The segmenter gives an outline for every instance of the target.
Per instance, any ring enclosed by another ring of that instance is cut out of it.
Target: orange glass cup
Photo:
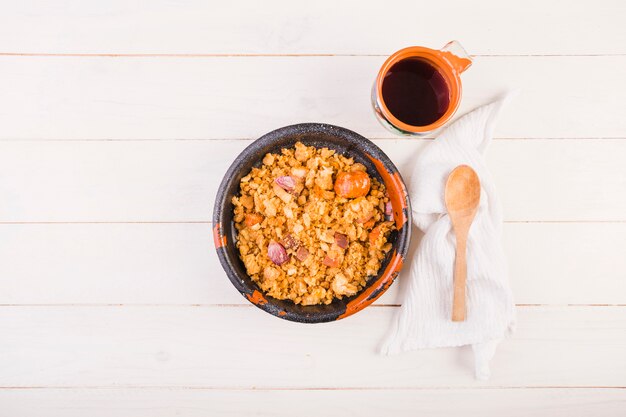
[[[381,68],[372,89],[372,103],[376,116],[382,124],[392,132],[409,136],[422,136],[433,132],[440,128],[451,119],[460,104],[462,88],[460,74],[472,65],[472,61],[461,45],[456,41],[452,41],[440,50],[417,46],[405,48],[394,53],[387,59]],[[421,60],[426,62],[440,74],[446,83],[449,97],[447,109],[437,120],[427,125],[418,126],[405,123],[392,114],[385,102],[383,95],[383,83],[390,69],[396,64],[405,60]]]

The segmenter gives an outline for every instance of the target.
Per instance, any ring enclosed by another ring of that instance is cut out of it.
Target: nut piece
[[[338,246],[343,249],[346,249],[348,246],[348,240],[346,235],[336,232],[334,235],[334,240],[337,246]]]
[[[371,188],[371,182],[368,173],[361,171],[353,171],[351,172],[342,172],[338,174],[334,186],[335,193],[340,197],[345,198],[354,198],[366,196]]]
[[[268,246],[268,256],[273,263],[280,266],[289,260],[289,257],[285,249],[281,244],[274,241],[271,241]]]

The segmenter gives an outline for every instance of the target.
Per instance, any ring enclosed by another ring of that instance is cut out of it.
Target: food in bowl
[[[365,166],[328,148],[318,148],[297,142],[294,148],[283,148],[280,154],[269,153],[265,155],[261,167],[255,167],[240,180],[240,193],[232,198],[237,236],[236,245],[247,272],[253,281],[269,296],[303,305],[330,304],[333,300],[355,295],[365,287],[369,276],[376,276],[385,257],[392,247],[388,239],[396,224],[391,219],[391,204],[384,185],[369,175]]]

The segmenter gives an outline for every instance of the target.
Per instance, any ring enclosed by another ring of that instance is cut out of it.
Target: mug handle
[[[453,40],[445,45],[440,51],[442,55],[452,66],[458,73],[461,73],[471,66],[472,61],[469,55],[461,45],[458,41]]]

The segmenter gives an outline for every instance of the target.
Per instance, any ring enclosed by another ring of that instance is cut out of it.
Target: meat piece
[[[304,247],[300,247],[297,251],[296,256],[297,259],[302,262],[306,260],[307,259],[309,255],[309,251]]]
[[[393,214],[393,210],[392,203],[389,201],[385,203],[385,212],[386,220],[391,220]]]
[[[371,186],[370,176],[365,171],[353,171],[351,172],[342,172],[338,174],[334,186],[335,193],[340,197],[345,198],[353,198],[362,197],[368,194]]]
[[[381,225],[377,225],[369,234],[369,239],[370,245],[374,246],[380,237],[381,235]]]
[[[348,246],[348,239],[346,235],[341,233],[336,232],[334,235],[334,240],[337,246],[338,246],[343,249],[346,249]]]
[[[369,240],[371,247],[381,247],[384,243],[383,239],[385,238],[385,234],[392,228],[393,222],[383,222],[374,227],[369,234]]]
[[[263,216],[259,214],[253,213],[247,213],[245,217],[245,225],[248,227],[254,226],[254,225],[262,222],[263,220]]]
[[[322,263],[327,266],[332,268],[339,267],[340,265],[340,263],[338,259],[331,258],[330,256],[326,255]]]
[[[371,218],[373,219],[368,220],[367,222],[363,223],[363,227],[366,229],[371,229],[375,224],[375,219]]]
[[[280,242],[285,249],[293,249],[298,247],[299,243],[291,234],[286,234]]]

